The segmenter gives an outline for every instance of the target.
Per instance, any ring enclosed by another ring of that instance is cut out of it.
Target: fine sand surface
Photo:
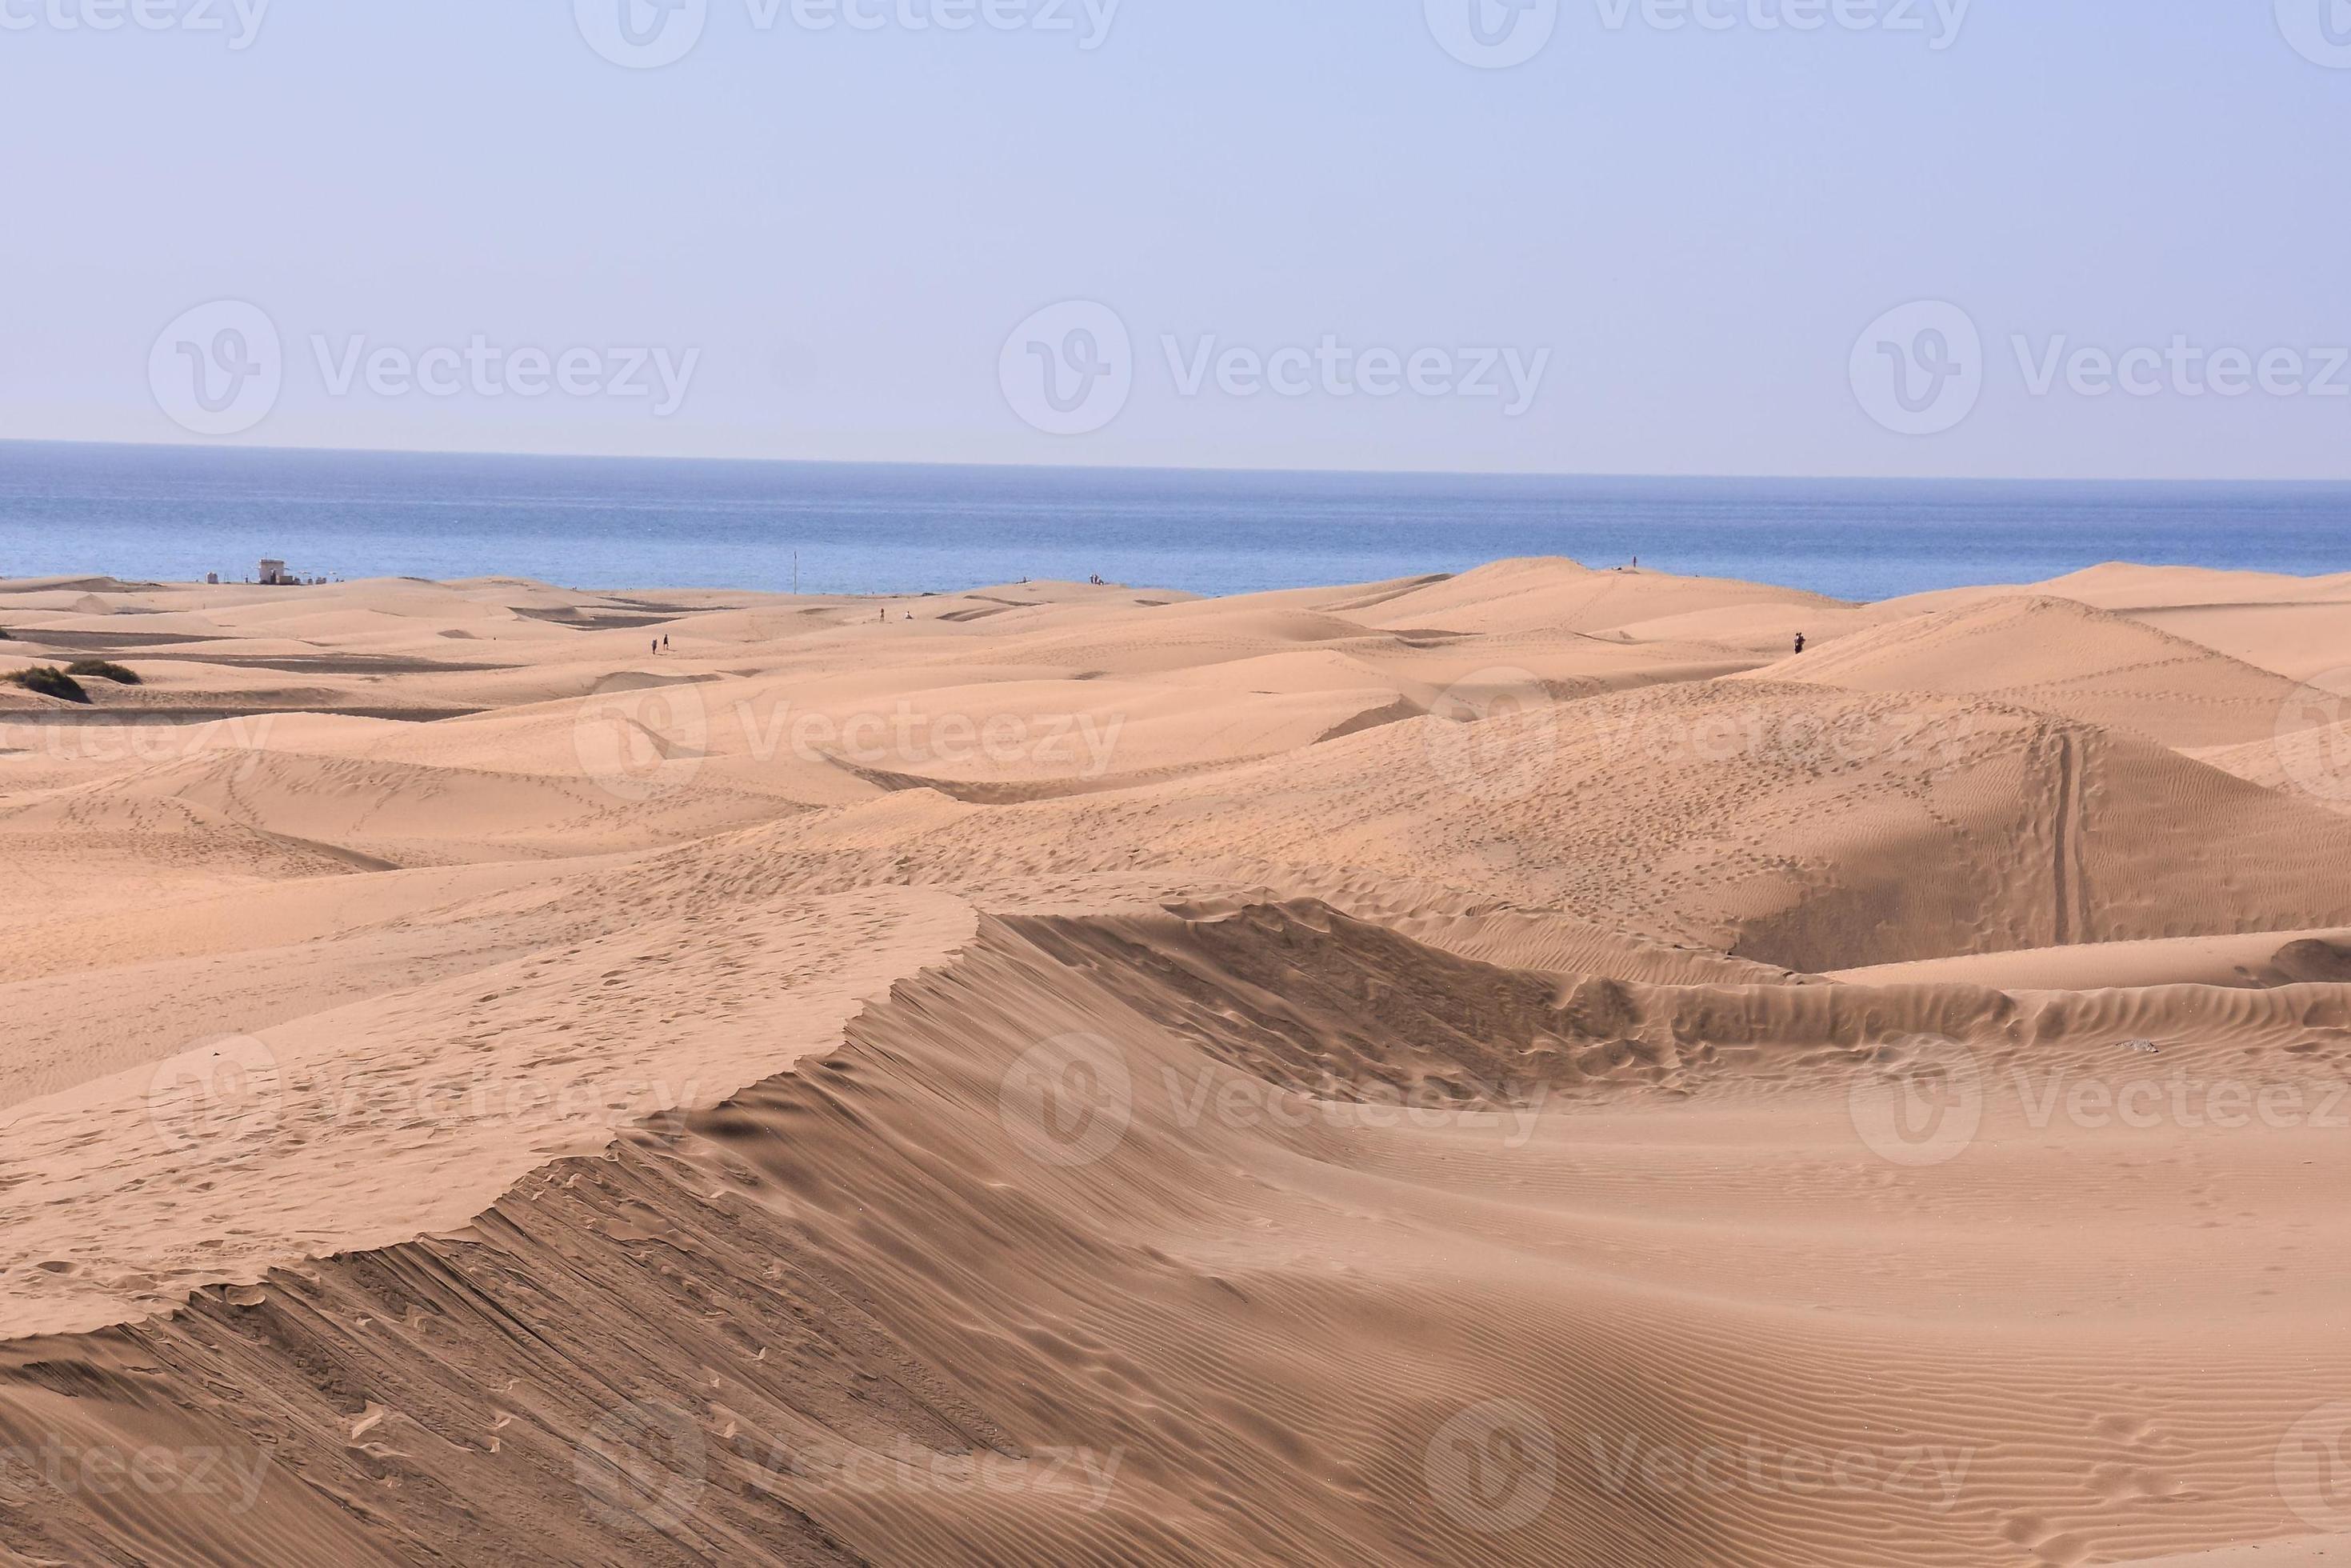
[[[584,593],[510,579],[279,588],[0,581],[0,670],[109,657],[140,684],[89,677],[86,706],[1,685],[0,1563],[1203,1563],[2288,1568],[2351,1559],[2351,582],[2115,565],[2047,582],[1854,606],[1775,588],[1527,559],[1461,574],[1228,599],[1049,582],[886,601],[672,590]]]

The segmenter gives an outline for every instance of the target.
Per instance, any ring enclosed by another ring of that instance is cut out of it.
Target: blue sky
[[[960,0],[969,26],[946,29],[957,1],[832,0],[400,1],[0,0],[0,116],[10,147],[0,265],[16,308],[0,363],[0,437],[883,460],[1685,474],[2351,478],[2351,381],[2344,149],[2351,144],[2351,5],[2344,1],[1813,0]],[[1057,434],[1021,375],[1070,377],[1113,356],[1120,372]],[[202,368],[229,413],[209,421],[163,382]],[[224,379],[256,366],[253,310],[277,338],[270,382]],[[631,36],[683,55],[656,69],[613,62]],[[1907,420],[1872,375],[1905,376]],[[2139,350],[2130,391],[2099,371]],[[1962,350],[1973,374],[1932,379]]]

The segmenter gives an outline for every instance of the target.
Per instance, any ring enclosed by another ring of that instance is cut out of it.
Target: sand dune
[[[2227,936],[2095,943],[2005,953],[1968,956],[1839,971],[1829,978],[1873,986],[1954,983],[2021,989],[2090,990],[2164,986],[2273,987],[2337,978],[2337,948],[2351,948],[2351,933],[2338,929],[2301,932],[2267,931]]]
[[[2351,718],[2286,729],[2268,739],[2199,750],[2192,754],[2209,765],[2255,784],[2337,811],[2351,810]],[[2298,725],[2312,719],[2325,720],[2341,710],[2336,693],[2304,687],[2284,709],[2288,724]]]
[[[2346,1557],[2351,1227],[2329,1178],[2351,1118],[2351,822],[2329,670],[2351,665],[2351,583],[2129,567],[1864,607],[1779,589],[1543,561],[1233,600],[1053,582],[881,600],[401,580],[296,590],[63,579],[0,585],[15,660],[119,659],[144,677],[76,705],[0,685],[0,1557],[30,1563],[1505,1563],[1724,1568],[2292,1568]]]
[[[1818,595],[1754,584],[1638,571],[1593,571],[1563,559],[1501,561],[1384,600],[1367,610],[1366,623],[1398,629],[1427,627],[1464,632],[1571,632],[1592,635],[1663,618],[1760,606],[1789,607],[1810,612],[1838,609],[1838,602]]]
[[[2123,616],[2097,611],[2063,598],[2001,598],[1860,632],[1755,672],[1754,679],[1800,681],[1870,691],[1915,691],[1973,695],[2074,717],[2106,727],[2132,729],[2175,747],[2211,747],[2269,739],[2294,689],[2293,681]]]
[[[2234,1547],[2157,1560],[2138,1560],[2135,1568],[2329,1568],[2351,1558],[2351,1539],[2335,1538],[2316,1542],[2290,1541],[2249,1547]]]
[[[2307,578],[2269,573],[2176,566],[2158,566],[2116,561],[2071,573],[2041,585],[2046,591],[2104,609],[2137,612],[2151,609],[2226,604],[2284,605],[2351,600],[2351,573]]]
[[[2340,667],[2340,653],[2351,644],[2351,574],[2310,578],[2197,568],[2110,563],[2034,585],[2034,592],[2117,614],[2298,681]],[[2015,592],[2011,588],[1971,588],[1923,594],[1869,607],[1859,618],[1867,624],[1882,624],[1907,615],[1978,606]]]
[[[853,884],[883,861],[929,880],[1078,869],[1102,841],[1133,845],[1134,863],[1169,867],[1206,861],[1254,885],[1332,894],[1331,873],[1415,880],[1536,907],[1559,908],[1656,941],[1693,943],[1803,971],[2069,943],[2193,936],[2264,925],[2299,930],[2351,922],[2351,894],[2330,868],[2351,843],[2342,821],[2313,805],[2257,788],[2137,738],[1977,703],[1824,693],[1815,688],[1718,683],[1656,688],[1460,723],[1426,716],[1325,742],[1305,752],[1104,795],[1039,802],[925,830],[898,814],[811,816],[762,830],[779,872],[818,888]]]

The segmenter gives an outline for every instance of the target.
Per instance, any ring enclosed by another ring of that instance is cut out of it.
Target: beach
[[[561,588],[524,577],[208,585],[77,575],[0,581],[0,671],[57,669],[74,689],[0,684],[0,1555],[27,1563],[1504,1563],[2281,1568],[2348,1561],[2351,1221],[2338,1197],[2351,1123],[2351,578],[2127,564],[1877,601],[1543,557],[1388,580],[1236,594],[1041,580],[906,596]]]

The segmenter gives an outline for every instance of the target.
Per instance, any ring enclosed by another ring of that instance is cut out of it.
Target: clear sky
[[[879,460],[1738,475],[2351,477],[2350,0],[0,0],[0,267],[14,309],[0,348],[0,437]]]

